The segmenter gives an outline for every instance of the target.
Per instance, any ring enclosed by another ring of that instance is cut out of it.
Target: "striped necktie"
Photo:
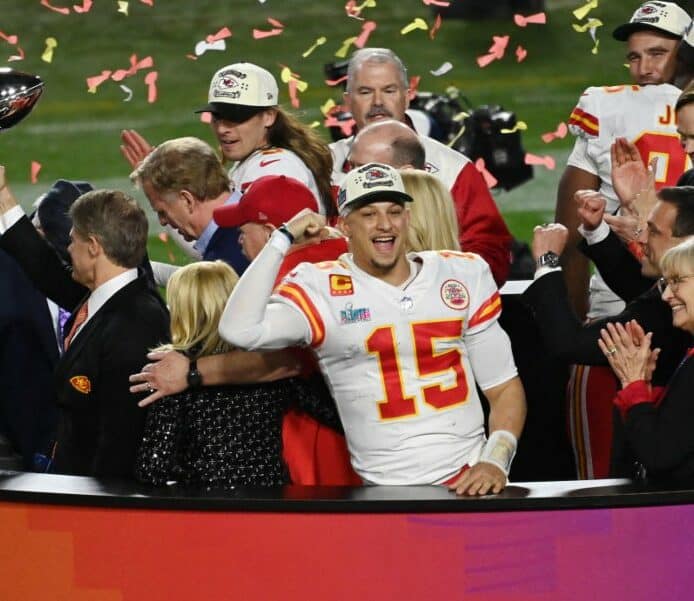
[[[86,300],[80,307],[75,316],[75,318],[68,334],[65,338],[64,347],[66,352],[75,334],[78,329],[86,320],[88,316],[88,303]]]

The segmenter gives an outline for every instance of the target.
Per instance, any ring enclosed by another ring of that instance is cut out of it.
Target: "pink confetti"
[[[518,14],[514,14],[514,21],[517,26],[521,27],[525,27],[529,24],[546,24],[546,15],[543,11],[542,13],[533,14],[526,17],[522,15]]]
[[[96,92],[96,88],[100,85],[105,81],[111,77],[112,71],[108,70],[103,70],[100,75],[93,76],[86,79],[86,82],[88,87],[88,91],[93,93]]]
[[[336,116],[329,114],[326,118],[324,122],[324,127],[339,127],[342,131],[345,136],[350,136],[353,132],[353,128],[355,124],[355,120],[351,119],[344,121],[338,120]]]
[[[499,60],[503,57],[510,38],[510,36],[507,35],[503,36],[492,36],[493,43],[488,50],[488,54],[477,57],[477,63],[481,68],[485,67],[494,60]]]
[[[283,29],[273,29],[269,31],[266,31],[255,29],[253,31],[253,39],[262,39],[274,36],[280,35],[283,31]]]
[[[488,54],[486,55],[482,55],[477,58],[477,62],[480,68],[483,68],[495,60],[497,60],[496,56],[492,54]]]
[[[18,36],[16,35],[10,35],[4,34],[1,30],[0,33],[0,39],[2,39],[6,41],[10,44],[15,46],[18,42]]]
[[[204,112],[200,114],[200,121],[203,123],[207,123],[207,124],[211,123],[212,119],[212,113],[208,112]]]
[[[169,239],[168,233],[166,231],[162,231],[158,234],[158,238],[164,243],[168,243]]]
[[[148,95],[147,99],[148,103],[152,103],[156,102],[157,98],[157,90],[156,83],[158,76],[158,71],[152,71],[146,75],[144,79],[145,84],[148,86]]]
[[[154,66],[154,62],[151,56],[146,57],[140,61],[137,60],[137,55],[133,54],[130,58],[131,67],[126,70],[121,69],[114,72],[112,78],[115,81],[120,81],[135,74],[139,70],[151,68]]]
[[[517,62],[519,63],[523,61],[527,56],[527,50],[520,45],[518,45],[515,52],[517,58]]]
[[[492,188],[496,186],[498,181],[486,168],[484,158],[480,158],[475,162],[475,166],[480,173],[482,174],[488,188]]]
[[[292,78],[287,82],[288,86],[288,90],[291,104],[297,110],[300,106],[300,102],[298,97],[297,84],[297,80]]]
[[[542,135],[541,138],[544,143],[549,143],[557,138],[563,138],[567,135],[568,131],[567,126],[565,122],[561,122],[557,128],[554,132],[549,132]]]
[[[412,76],[410,77],[409,86],[409,90],[411,98],[414,98],[418,89],[418,88],[421,78],[420,76]]]
[[[446,7],[450,6],[450,2],[442,0],[422,0],[425,5],[429,6],[433,6]]]
[[[331,87],[336,86],[347,80],[347,75],[346,75],[334,80],[325,80],[326,85],[331,86]]]
[[[186,54],[185,57],[191,60],[197,60],[198,58],[197,56],[190,54]]]
[[[93,4],[93,0],[83,0],[82,6],[78,5],[73,5],[73,8],[76,13],[81,13],[81,14],[89,12],[91,9]]]
[[[435,38],[436,34],[440,28],[442,24],[442,18],[440,14],[439,13],[436,17],[435,21],[429,32],[429,36],[432,41]]]
[[[140,0],[142,3],[153,7],[154,3],[154,0]]]
[[[281,22],[273,18],[267,18],[268,23],[274,27],[283,28],[286,26]]]
[[[205,39],[209,43],[220,40],[228,38],[232,36],[232,32],[228,27],[224,27],[215,34],[208,35]]]
[[[30,171],[30,179],[32,184],[36,184],[38,180],[38,176],[40,171],[42,167],[41,163],[36,161],[32,161]]]
[[[70,9],[66,7],[55,7],[50,4],[48,0],[41,0],[41,5],[53,11],[64,15],[68,15],[70,13]]]
[[[375,21],[366,21],[362,26],[362,30],[360,34],[354,42],[354,46],[358,48],[363,48],[366,44],[371,33],[376,29],[377,25]]]
[[[544,165],[547,169],[551,170],[555,170],[555,159],[548,155],[546,155],[543,157],[531,154],[532,153],[526,153],[525,158],[525,164],[532,165]]]

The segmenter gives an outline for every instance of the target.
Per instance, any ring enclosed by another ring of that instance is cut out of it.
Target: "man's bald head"
[[[425,151],[416,132],[404,123],[393,120],[384,120],[370,124],[359,131],[354,140],[351,148],[349,158],[351,165],[355,167],[374,162],[387,164],[399,169],[407,167],[425,170]]]

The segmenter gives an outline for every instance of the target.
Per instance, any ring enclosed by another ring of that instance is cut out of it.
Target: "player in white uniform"
[[[577,138],[573,151],[568,160],[568,165],[595,175],[599,180],[599,191],[607,200],[606,212],[615,213],[619,207],[619,200],[612,186],[611,171],[611,147],[617,137],[623,137],[635,144],[645,164],[658,157],[655,176],[656,189],[674,185],[688,166],[689,161],[681,146],[678,134],[674,108],[681,91],[673,85],[662,84],[649,86],[627,85],[604,87],[591,87],[585,90],[569,119],[569,129]],[[597,273],[591,280],[590,290],[591,302],[588,318],[598,318],[615,314],[623,309],[624,303],[612,293]]]
[[[270,299],[274,277],[291,240],[320,235],[324,220],[313,212],[301,213],[277,231],[243,277],[227,305],[220,326],[221,335],[237,347],[270,349],[305,343],[313,349],[340,410],[354,468],[365,481],[375,484],[447,484],[462,494],[482,494],[502,490],[525,418],[525,401],[507,337],[496,321],[500,312],[499,295],[486,262],[472,253],[441,252],[405,253],[405,239],[409,214],[404,205],[409,200],[397,170],[374,163],[352,170],[344,180],[338,198],[342,227],[350,240],[352,253],[323,264],[302,264],[287,276]],[[485,441],[483,415],[475,384],[483,389],[490,404],[490,441]]]

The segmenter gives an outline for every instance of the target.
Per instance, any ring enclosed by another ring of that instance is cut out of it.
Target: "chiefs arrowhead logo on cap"
[[[69,381],[72,386],[79,392],[83,394],[87,394],[91,392],[91,383],[88,377],[82,375],[72,376]]]

